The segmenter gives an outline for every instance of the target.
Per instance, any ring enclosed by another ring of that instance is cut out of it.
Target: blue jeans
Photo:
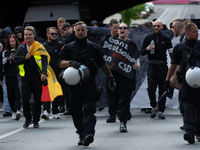
[[[5,109],[5,113],[6,112],[12,113],[12,111],[9,104],[7,92],[7,89],[5,76],[3,76],[3,82],[2,86],[3,92],[3,100]]]

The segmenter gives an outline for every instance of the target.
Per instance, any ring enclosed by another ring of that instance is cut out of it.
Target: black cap
[[[93,26],[95,23],[98,27],[99,25],[99,24],[96,20],[92,20],[91,22],[91,26]]]
[[[62,25],[62,29],[66,27],[71,27],[71,24],[68,22],[67,22]]]

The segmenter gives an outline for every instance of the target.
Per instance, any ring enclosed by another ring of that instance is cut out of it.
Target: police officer
[[[80,21],[75,24],[75,41],[65,45],[63,49],[60,54],[60,58],[59,63],[60,68],[65,68],[70,66],[75,68],[79,68],[81,63],[87,66],[90,71],[90,75],[89,79],[77,85],[71,87],[71,95],[70,110],[74,124],[75,128],[76,128],[80,138],[78,145],[82,145],[87,146],[92,143],[94,139],[96,119],[95,115],[94,115],[96,111],[95,100],[96,87],[95,82],[95,76],[97,72],[99,66],[104,72],[110,80],[110,85],[111,89],[114,89],[114,80],[108,66],[103,58],[104,55],[103,52],[99,46],[87,40],[87,27],[85,23]]]
[[[170,39],[166,36],[161,33],[161,29],[163,28],[163,24],[160,20],[156,20],[153,25],[154,33],[151,34],[146,37],[145,37],[142,48],[141,52],[142,56],[148,54],[148,59],[149,61],[147,70],[148,90],[147,88],[150,101],[150,105],[154,108],[152,108],[150,117],[155,119],[157,111],[159,111],[158,118],[161,119],[165,119],[165,117],[163,113],[166,107],[165,106],[166,100],[166,96],[163,96],[160,101],[156,102],[156,95],[155,93],[158,85],[159,91],[159,100],[165,91],[164,86],[164,84],[168,69],[167,65],[166,50],[172,48],[172,44]]]
[[[195,143],[194,135],[195,136],[196,135],[197,140],[200,141],[200,92],[200,88],[194,88],[190,87],[186,81],[185,76],[187,69],[192,66],[196,66],[200,67],[200,41],[196,40],[198,39],[198,29],[195,23],[188,23],[185,27],[185,29],[186,39],[182,42],[176,45],[173,50],[172,60],[171,65],[166,78],[165,84],[165,88],[168,89],[169,87],[169,81],[175,70],[178,64],[180,67],[182,80],[181,78],[181,98],[180,107],[181,111],[183,114],[184,127],[186,132],[184,135],[184,140],[189,141],[187,142],[191,144]]]

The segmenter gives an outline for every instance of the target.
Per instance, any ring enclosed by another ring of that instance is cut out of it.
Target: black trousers
[[[186,132],[190,132],[194,135],[196,135],[200,136],[200,88],[193,88],[189,86],[186,82],[187,81],[183,81],[182,83],[181,90],[181,94],[180,109],[183,115],[183,118],[185,130]]]
[[[96,111],[96,103],[95,99],[96,89],[96,84],[93,82],[92,82],[81,86],[80,85],[72,87],[71,88],[71,93],[70,110],[75,128],[77,129],[77,133],[82,137],[86,134],[95,134],[96,116],[94,115]]]
[[[12,75],[14,76],[8,77],[6,75],[6,84],[7,88],[8,100],[11,108],[13,112],[17,112],[16,111],[21,109],[21,100],[20,102],[21,98],[19,89],[17,75]]]
[[[60,96],[59,96],[57,97],[56,97],[52,103],[52,110],[52,114],[58,114],[58,105],[60,98]],[[51,112],[51,102],[43,102],[43,110],[47,110],[48,114],[49,113]]]
[[[160,98],[163,94],[165,91],[164,84],[168,69],[167,67],[160,71],[156,71],[151,68],[148,65],[147,72],[148,88],[148,93],[150,101],[150,105],[153,107],[158,107],[158,109],[160,112],[164,112],[165,108],[166,108],[165,103],[166,105],[166,96],[163,96],[161,100],[160,101],[156,101],[156,95],[155,93],[158,86],[159,92],[159,100]]]
[[[128,78],[121,76],[123,75],[117,76],[116,77],[114,73],[116,84],[116,88],[113,95],[113,98],[115,102],[115,106],[117,110],[117,115],[121,123],[122,122],[127,123],[127,120],[130,119],[130,105],[131,95],[133,90],[135,86],[135,81]]]
[[[23,77],[22,80],[22,92],[23,110],[24,116],[27,122],[31,122],[33,119],[33,122],[37,123],[40,119],[41,111],[41,102],[42,88],[42,84],[40,76],[39,76],[35,78],[29,78]],[[34,98],[33,109],[33,114],[31,114],[31,111],[30,104],[29,100],[31,96],[32,93]]]

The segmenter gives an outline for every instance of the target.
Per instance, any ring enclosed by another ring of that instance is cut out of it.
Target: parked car
[[[200,0],[190,0],[189,3],[192,4],[200,4]]]

